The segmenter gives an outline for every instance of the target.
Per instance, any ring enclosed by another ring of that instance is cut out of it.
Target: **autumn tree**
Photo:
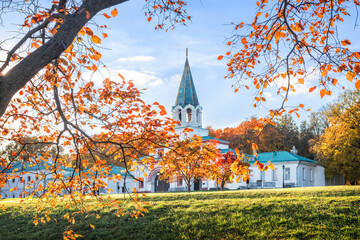
[[[351,183],[355,183],[360,181],[360,127],[360,118],[359,114],[360,110],[360,104],[359,91],[346,91],[333,103],[329,105],[325,111],[325,115],[331,125],[325,129],[324,133],[315,144],[313,148],[316,155],[316,159],[326,167],[326,174],[329,178],[336,174],[340,173],[344,175],[345,179]]]
[[[114,18],[119,13],[114,6],[124,3],[126,0],[95,0],[73,1],[64,0],[48,2],[33,0],[14,0],[0,2],[0,17],[9,12],[16,12],[22,17],[17,33],[12,37],[1,41],[0,46],[1,59],[0,72],[0,145],[16,142],[21,145],[11,155],[0,159],[0,188],[3,187],[10,175],[20,177],[14,168],[15,164],[26,163],[22,157],[30,143],[25,141],[27,136],[37,137],[31,144],[53,146],[54,151],[45,148],[41,155],[30,159],[30,165],[43,165],[53,179],[40,189],[35,189],[31,196],[35,196],[37,191],[47,190],[38,200],[39,212],[35,217],[34,223],[51,221],[43,205],[54,207],[59,203],[72,204],[84,204],[79,213],[87,212],[86,204],[93,196],[104,206],[114,206],[118,209],[117,216],[125,214],[117,200],[108,201],[96,194],[97,190],[106,185],[105,180],[112,168],[105,159],[110,158],[126,168],[126,177],[131,175],[131,169],[139,164],[135,159],[153,152],[156,147],[162,146],[173,138],[167,134],[173,131],[173,120],[163,117],[166,113],[165,108],[157,103],[147,105],[141,98],[141,92],[134,86],[133,82],[126,79],[120,74],[110,73],[101,61],[102,56],[98,47],[103,38],[107,38],[106,25],[98,25],[93,17],[101,11],[106,10],[102,15],[106,19]],[[181,9],[184,4],[180,1],[170,1],[159,6],[159,0],[146,1],[145,5],[160,12],[165,19],[162,24],[170,23],[169,27],[176,23],[185,24],[181,19],[187,15]],[[100,81],[85,77],[86,72],[97,72],[100,67],[105,67]],[[134,217],[144,210],[136,201],[137,210],[131,213]],[[69,238],[74,237],[74,232],[70,230],[63,234]],[[111,176],[111,180],[121,180],[121,175]],[[69,223],[74,223],[74,218],[66,214]],[[65,169],[73,169],[71,174],[65,174]],[[60,153],[62,149],[66,151],[66,157]],[[154,14],[146,10],[147,15]],[[54,196],[65,196],[59,199]]]
[[[268,124],[269,120],[280,115],[285,112],[299,116],[300,110],[307,110],[302,102],[295,106],[288,106],[289,93],[297,91],[297,86],[310,82],[312,78],[317,78],[316,82],[312,83],[309,92],[319,89],[321,98],[331,94],[333,88],[344,86],[343,78],[353,82],[355,88],[360,89],[359,75],[360,71],[360,52],[351,47],[351,43],[347,38],[341,39],[339,33],[340,25],[345,21],[349,24],[349,11],[353,10],[353,14],[357,15],[357,10],[360,4],[358,0],[347,1],[343,0],[337,1],[326,0],[322,1],[306,0],[282,0],[276,1],[260,0],[256,2],[257,8],[253,21],[248,23],[234,23],[234,33],[227,43],[231,48],[224,58],[222,54],[218,60],[226,59],[229,73],[227,77],[234,80],[235,93],[241,88],[250,89],[255,93],[254,102],[254,107],[262,105],[266,100],[264,93],[270,91],[276,92],[283,100],[281,106],[271,106],[268,117],[263,119],[264,124]],[[357,18],[355,16],[353,24],[357,26]],[[354,33],[359,30],[355,29]]]
[[[250,178],[250,174],[249,165],[245,158],[244,153],[242,156],[238,151],[237,154],[234,152],[227,152],[227,153],[218,158],[214,161],[211,173],[211,178],[217,182],[220,187],[221,192],[226,184],[227,183],[231,183],[234,179],[238,182],[241,180],[245,181]],[[236,171],[238,175],[234,175]],[[242,159],[238,159],[239,156]]]
[[[161,178],[171,182],[175,181],[180,178],[184,181],[187,187],[187,191],[190,192],[191,190],[191,186],[195,181],[200,179],[209,178],[211,169],[215,161],[220,157],[220,153],[216,146],[215,142],[209,142],[203,143],[201,137],[196,136],[194,137],[185,139],[185,140],[175,142],[173,147],[164,155],[159,163],[162,168],[160,173],[162,173]]]

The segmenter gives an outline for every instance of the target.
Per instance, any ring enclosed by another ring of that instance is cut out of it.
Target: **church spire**
[[[189,104],[193,105],[195,107],[199,105],[199,103],[196,92],[189,65],[188,58],[188,50],[186,47],[186,59],[184,69],[181,80],[175,104],[175,106],[179,105],[183,107],[184,107]]]

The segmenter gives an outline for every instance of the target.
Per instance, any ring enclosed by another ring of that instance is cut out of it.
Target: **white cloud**
[[[159,77],[154,72],[148,71],[142,71],[123,69],[116,70],[112,69],[108,70],[110,71],[103,70],[100,72],[98,71],[94,73],[94,72],[89,71],[83,74],[84,79],[89,81],[93,81],[95,85],[101,85],[104,80],[104,79],[109,78],[114,81],[120,80],[118,74],[121,74],[127,81],[132,80],[137,88],[145,88],[159,86],[163,84],[163,80]]]
[[[137,62],[148,62],[156,60],[156,58],[152,56],[145,56],[139,55],[141,56],[135,56],[124,58],[118,58],[117,61],[122,63]]]
[[[291,81],[294,85],[296,92],[290,92],[289,94],[294,96],[297,95],[308,95],[309,93],[309,88],[310,88],[317,85],[316,80],[318,80],[320,76],[319,77],[320,73],[319,71],[316,71],[312,72],[305,77],[303,76],[299,76],[299,78],[303,78],[304,80],[304,84],[299,84],[298,82],[298,78],[292,78]],[[318,91],[317,87],[312,93],[317,93]]]

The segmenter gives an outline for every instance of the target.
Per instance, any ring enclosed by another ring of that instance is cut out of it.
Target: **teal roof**
[[[221,154],[225,154],[229,152],[233,152],[235,155],[235,150],[230,148],[226,149],[220,149]]]
[[[203,136],[202,139],[203,141],[214,140],[219,141],[221,143],[225,143],[230,144],[230,142],[224,140],[209,136]]]
[[[305,161],[313,163],[318,163],[315,161],[298,155],[285,151],[273,151],[275,152],[270,152],[258,153],[258,157],[259,158],[255,159],[262,163],[265,163],[269,161],[273,162],[295,161]],[[250,162],[254,162],[255,160],[254,161],[250,161]]]
[[[5,170],[4,173],[11,173],[14,171],[12,170],[18,169],[14,172],[33,172],[45,170],[50,166],[54,163],[51,160],[47,162],[42,161],[39,163],[34,164],[34,162],[30,162],[18,161],[14,162],[11,164],[12,168],[8,169]],[[62,167],[61,169],[68,172],[73,171],[73,168],[67,167]],[[5,167],[0,167],[0,171],[2,171],[4,168]]]
[[[177,96],[175,104],[175,106],[179,105],[183,107],[184,107],[189,104],[193,105],[195,107],[199,105],[199,103],[196,92],[195,88],[190,69],[187,54],[187,49],[186,52],[186,59],[184,69]]]

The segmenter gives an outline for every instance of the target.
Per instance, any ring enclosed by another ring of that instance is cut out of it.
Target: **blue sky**
[[[119,14],[116,18],[107,20],[100,14],[94,18],[101,24],[106,24],[109,28],[107,32],[109,37],[103,40],[101,52],[103,56],[102,62],[110,69],[120,73],[128,79],[132,79],[139,89],[146,88],[143,94],[144,100],[149,103],[158,102],[166,107],[168,114],[174,104],[185,61],[185,49],[189,47],[189,61],[199,101],[203,108],[203,125],[218,128],[237,125],[242,121],[254,115],[262,117],[268,113],[265,108],[252,108],[253,92],[244,90],[234,93],[231,80],[224,79],[227,69],[225,61],[218,61],[216,58],[229,50],[226,38],[231,36],[233,28],[229,23],[250,22],[253,18],[256,7],[256,1],[242,0],[208,0],[204,1],[196,0],[189,1],[188,12],[192,17],[192,22],[185,27],[179,25],[176,29],[167,32],[154,30],[156,22],[147,22],[143,8],[144,0],[139,1],[130,1],[117,6]],[[336,92],[331,96],[321,100],[317,91],[309,94],[307,88],[302,87],[296,94],[292,95],[289,101],[289,105],[295,105],[302,103],[313,110],[317,110],[327,102],[332,100],[337,96]],[[342,26],[341,33],[348,34],[347,38],[351,40],[354,48],[360,49],[360,32],[358,27],[355,31],[352,22]],[[266,93],[268,108],[279,106],[281,99],[274,93]],[[304,113],[298,122],[306,119],[307,113]],[[110,10],[105,11],[110,15]],[[309,83],[306,87],[313,86]]]

